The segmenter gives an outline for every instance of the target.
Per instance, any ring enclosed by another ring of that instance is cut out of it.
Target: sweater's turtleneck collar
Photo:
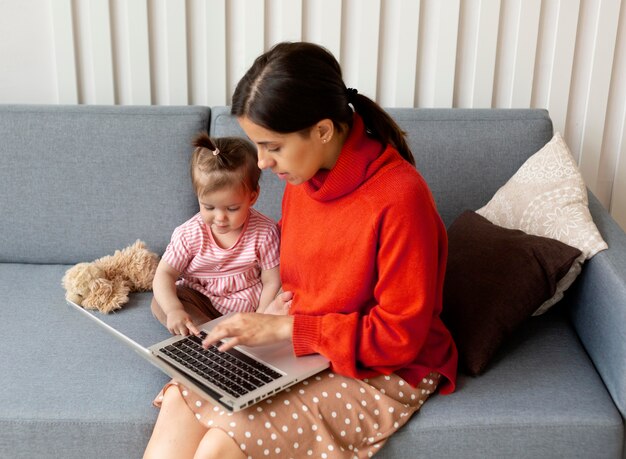
[[[371,163],[378,158],[384,149],[381,143],[367,135],[364,124],[360,116],[354,112],[352,127],[342,149],[334,167],[330,170],[321,170],[312,178],[303,184],[308,195],[312,198],[319,201],[329,201],[350,193],[360,186],[375,170],[370,167]]]

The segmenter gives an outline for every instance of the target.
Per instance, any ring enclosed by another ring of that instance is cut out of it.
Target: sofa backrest
[[[71,264],[81,261],[89,261],[123,248],[139,239],[144,240],[150,249],[160,254],[165,248],[175,226],[183,222],[197,211],[197,204],[189,179],[189,158],[192,151],[191,139],[199,130],[208,129],[210,110],[206,107],[61,106],[6,106],[0,106],[0,249],[0,262],[52,263]]]
[[[0,262],[48,263],[71,264],[95,259],[142,239],[157,253],[163,253],[174,228],[199,210],[189,179],[189,159],[192,151],[191,140],[196,133],[209,127],[212,136],[243,135],[238,123],[229,113],[229,107],[213,107],[50,106],[4,105],[0,110]],[[408,109],[389,109],[390,113],[407,133],[419,169],[431,187],[440,212],[447,226],[465,209],[475,209],[486,203],[528,157],[544,145],[552,137],[552,125],[546,110]],[[261,195],[256,205],[260,211],[277,220],[281,215],[280,204],[284,184],[270,172],[264,170],[261,183]]]
[[[486,204],[496,191],[510,178],[526,159],[537,151],[550,140],[553,134],[552,123],[546,110],[538,109],[414,109],[388,109],[391,115],[406,132],[419,170],[429,184],[444,222],[448,225],[465,209],[476,209]],[[283,184],[269,172],[264,170],[261,195],[257,203],[259,210],[277,219],[281,215],[275,195],[282,192]],[[229,114],[229,107],[212,107],[211,133],[216,136],[244,135],[235,119]]]
[[[418,110],[397,109],[389,111],[407,133],[416,161],[417,167],[429,185],[437,203],[438,209],[447,226],[466,209],[476,210],[488,202],[499,188],[504,185],[526,160],[546,144],[553,137],[553,127],[547,111],[539,109],[428,109]]]

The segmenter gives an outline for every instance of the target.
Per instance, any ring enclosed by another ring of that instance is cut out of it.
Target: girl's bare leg
[[[191,317],[192,321],[195,325],[200,325],[221,315],[211,304],[210,300],[198,292],[186,287],[177,287],[177,293],[179,298],[182,303],[185,310]],[[151,309],[154,316],[166,327],[166,316],[162,309],[153,296],[151,304]]]
[[[187,303],[183,305],[185,310],[191,317],[192,321],[195,325],[199,325],[205,323],[213,318],[207,316],[204,312],[198,309],[195,305]],[[151,309],[152,313],[157,320],[165,326],[167,322],[167,317],[160,306],[153,297],[151,304]]]

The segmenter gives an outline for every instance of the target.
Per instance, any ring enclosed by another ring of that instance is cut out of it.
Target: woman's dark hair
[[[231,113],[238,117],[245,116],[256,124],[279,133],[307,132],[321,119],[331,119],[338,130],[352,125],[352,107],[361,116],[368,132],[384,144],[391,144],[411,165],[415,163],[404,133],[393,119],[374,101],[352,89],[348,90],[343,80],[340,65],[331,53],[323,47],[307,42],[286,42],[278,44],[257,58],[251,67],[238,83],[233,95]]]
[[[197,197],[224,188],[240,186],[251,192],[259,191],[259,181],[261,172],[257,165],[256,149],[249,141],[238,137],[227,137],[213,138],[203,131],[194,138],[192,143],[195,148],[191,160],[190,169],[193,187]]]

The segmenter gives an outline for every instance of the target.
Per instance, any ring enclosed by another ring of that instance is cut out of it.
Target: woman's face
[[[295,185],[301,184],[309,180],[321,169],[331,169],[334,165],[340,152],[341,146],[336,147],[332,141],[333,129],[323,122],[319,123],[312,128],[308,134],[304,136],[300,133],[292,133],[284,134],[271,131],[253,122],[245,116],[237,119],[241,127],[252,142],[257,146],[258,162],[259,169],[270,169],[281,179]]]

